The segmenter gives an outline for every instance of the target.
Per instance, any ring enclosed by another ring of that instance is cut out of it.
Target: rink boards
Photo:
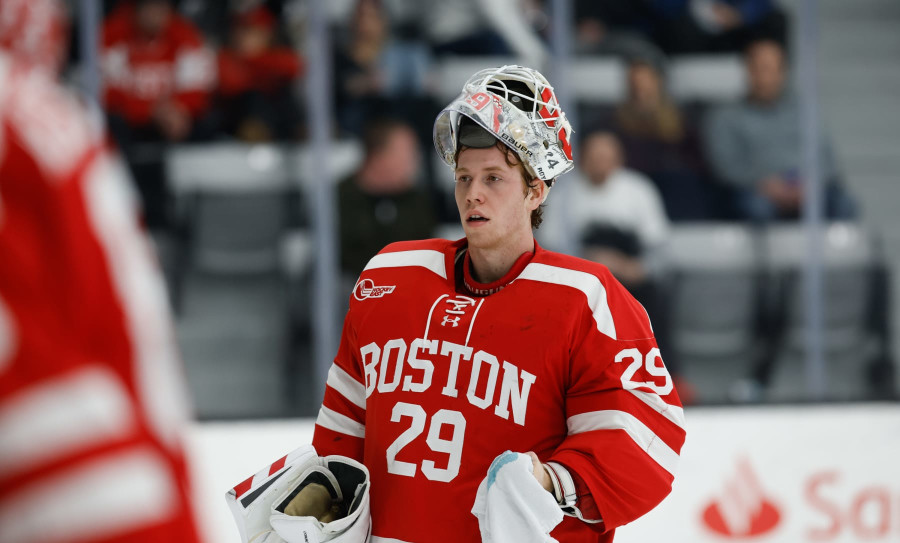
[[[869,404],[798,407],[706,408],[686,409],[688,435],[672,494],[650,514],[618,531],[616,543],[637,543],[663,541],[667,543],[750,541],[755,543],[854,542],[900,542],[900,404]],[[196,475],[195,490],[208,540],[223,543],[240,542],[224,500],[224,491],[276,458],[311,440],[313,420],[281,421],[196,424],[190,437],[191,454]]]

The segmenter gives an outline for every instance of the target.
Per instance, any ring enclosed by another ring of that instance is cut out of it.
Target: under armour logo
[[[444,301],[451,306],[445,309],[446,316],[444,315],[441,325],[446,326],[450,324],[454,327],[458,327],[462,315],[465,315],[465,310],[469,307],[475,306],[476,300],[466,296],[458,295],[454,298],[449,298]]]
[[[458,327],[461,317],[453,317],[446,315],[443,318],[442,323],[441,321],[442,326],[446,326],[448,323],[453,325],[451,327]]]

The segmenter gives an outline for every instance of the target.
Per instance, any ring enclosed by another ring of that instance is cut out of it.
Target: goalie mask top
[[[571,144],[572,129],[558,103],[550,83],[537,71],[523,66],[508,65],[479,71],[466,82],[461,93],[438,115],[434,127],[434,141],[436,149],[444,162],[454,169],[456,153],[459,145],[471,147],[487,147],[494,144],[494,137],[513,149],[531,174],[549,184],[559,176],[573,168]]]

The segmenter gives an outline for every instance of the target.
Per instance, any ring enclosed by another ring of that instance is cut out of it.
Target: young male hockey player
[[[479,485],[493,459],[506,450],[533,451],[542,462],[557,501],[570,515],[551,534],[560,541],[611,541],[614,529],[645,514],[669,493],[685,432],[681,404],[663,363],[645,312],[603,266],[541,249],[531,233],[541,222],[542,205],[555,178],[572,168],[571,129],[546,79],[538,71],[513,65],[476,73],[435,121],[435,143],[440,156],[456,173],[455,196],[466,238],[457,241],[429,240],[391,244],[369,262],[355,288],[318,420],[313,443],[319,454],[339,454],[363,461],[371,475],[372,531],[374,538],[409,542],[480,541],[477,519],[469,512]],[[574,481],[575,494],[554,483]]]
[[[436,120],[434,136],[439,155],[456,172],[455,196],[466,237],[458,241],[434,240],[393,243],[372,258],[362,273],[351,298],[339,350],[328,377],[324,401],[316,423],[313,444],[318,455],[340,455],[360,462],[368,469],[372,541],[389,543],[479,542],[484,528],[472,512],[483,479],[489,488],[510,450],[535,455],[524,476],[537,477],[558,517],[560,508],[567,516],[550,534],[560,542],[610,542],[617,527],[636,519],[657,505],[670,491],[685,432],[682,408],[653,336],[646,312],[603,266],[541,249],[531,231],[541,223],[542,205],[554,180],[573,167],[570,143],[571,129],[546,79],[534,69],[506,66],[477,72]],[[515,523],[527,521],[527,513],[501,520],[493,541],[507,541]],[[256,477],[260,483],[283,466],[283,459]],[[532,501],[533,496],[509,495],[510,501]],[[253,487],[248,479],[240,493]]]

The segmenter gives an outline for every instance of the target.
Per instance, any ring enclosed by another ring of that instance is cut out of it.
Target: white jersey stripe
[[[409,251],[403,251],[379,254],[373,257],[366,266],[364,271],[372,269],[385,268],[418,266],[423,267],[446,279],[447,277],[444,254],[438,251],[432,250],[411,250]]]
[[[134,529],[165,521],[177,512],[179,500],[172,482],[171,470],[159,454],[149,449],[141,449],[97,459],[89,463],[75,466],[59,475],[40,480],[9,496],[0,505],[0,541],[7,543],[28,543],[36,541],[105,540]]]
[[[397,539],[379,537],[373,535],[370,539],[371,543],[410,543],[408,542]]]
[[[0,474],[0,478],[7,477],[61,457],[126,436],[135,424],[135,417],[127,393],[119,379],[111,371],[98,367],[88,367],[78,373],[49,381],[21,392],[0,405]]]
[[[136,217],[136,199],[127,182],[128,174],[123,163],[104,153],[95,158],[86,175],[86,181],[83,188],[89,221],[101,246],[126,323],[132,354],[138,396],[153,432],[172,448],[180,447],[180,435],[188,420],[189,406],[187,389],[180,371],[173,328],[169,315],[168,299],[162,275],[151,257],[153,250],[148,239],[140,230]]]
[[[365,429],[364,425],[328,408],[323,405],[320,409],[316,423],[318,425],[336,432],[361,438],[365,438]]]
[[[529,263],[517,279],[526,279],[571,287],[582,291],[586,296],[588,305],[593,315],[599,331],[612,339],[616,339],[616,331],[612,315],[608,305],[606,289],[597,277],[589,273],[538,263]]]
[[[570,435],[599,430],[624,430],[634,442],[665,470],[674,476],[679,458],[678,454],[667,445],[649,428],[631,414],[616,410],[602,410],[574,415],[567,420],[568,431]]]
[[[661,397],[656,394],[634,389],[628,390],[639,399],[654,409],[666,418],[682,429],[686,429],[685,424],[684,411],[682,407],[672,405],[665,402]]]
[[[353,404],[363,409],[366,409],[366,405],[365,386],[357,381],[336,364],[333,364],[329,370],[326,385],[331,387]]]

